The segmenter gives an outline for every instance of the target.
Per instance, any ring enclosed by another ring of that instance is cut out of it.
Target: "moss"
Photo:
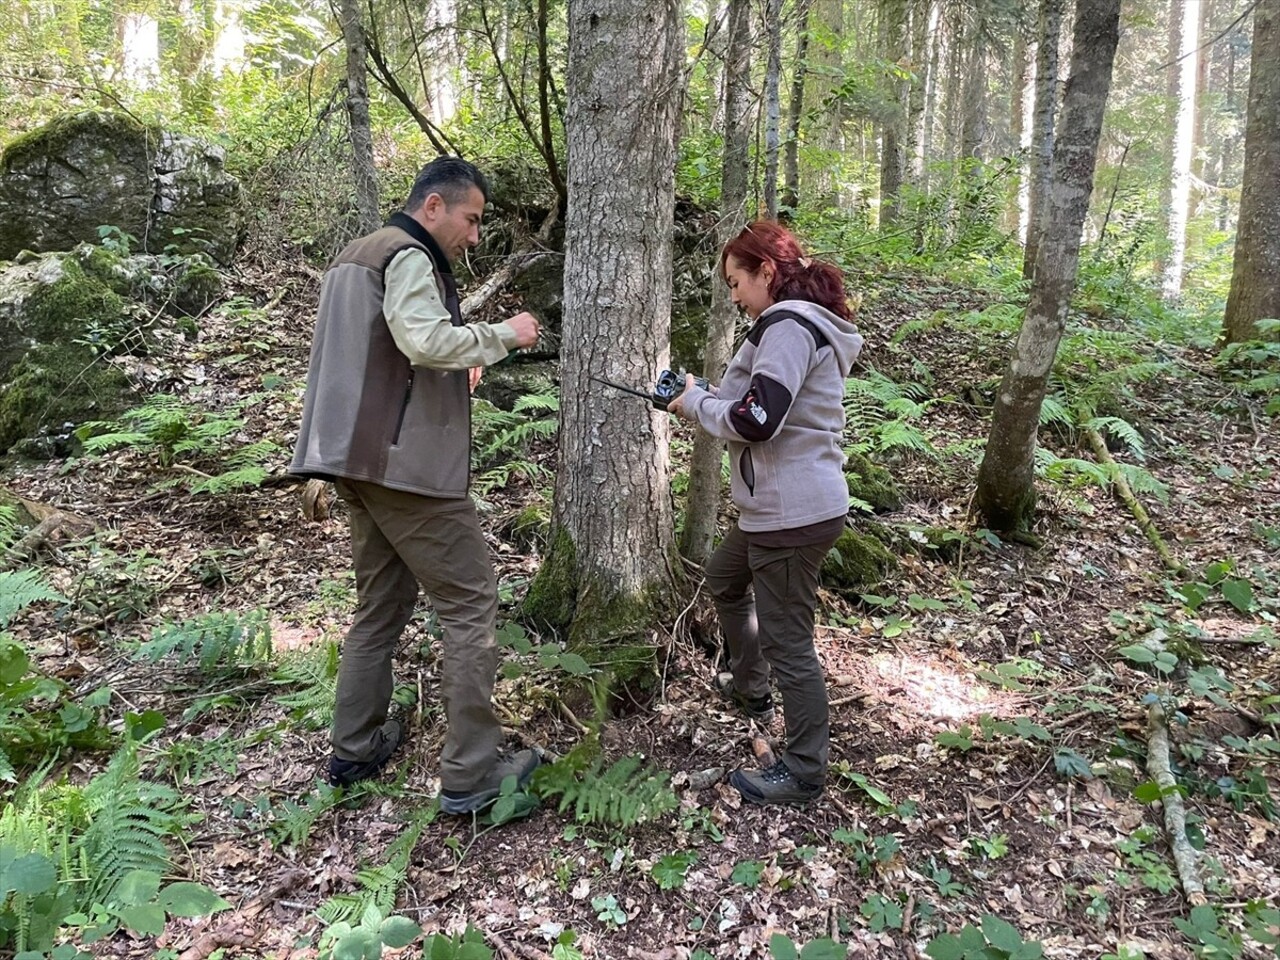
[[[562,526],[557,532],[527,593],[520,610],[522,617],[547,626],[559,632],[565,632],[572,622],[576,605],[578,582],[576,548],[567,531]]]
[[[0,170],[7,172],[29,160],[62,153],[75,140],[90,132],[97,142],[113,142],[119,138],[131,140],[143,134],[147,128],[126,114],[112,111],[83,111],[63,115],[41,127],[15,138],[6,144],[0,156]]]
[[[222,295],[222,276],[217,269],[205,261],[193,258],[175,281],[171,301],[179,312],[188,316],[197,316],[205,312]]]
[[[516,545],[524,549],[536,549],[546,541],[550,527],[550,518],[547,505],[539,501],[524,508],[508,526],[507,534]]]
[[[130,384],[117,368],[94,356],[87,348],[69,344],[41,344],[34,347],[8,372],[4,386],[0,388],[0,452],[6,452],[21,440],[35,436],[43,429],[56,435],[65,424],[75,425],[89,419],[105,419],[121,412]],[[33,449],[27,452],[59,453],[56,445],[52,448]]]
[[[866,503],[877,513],[898,510],[902,504],[901,494],[893,477],[887,469],[876,465],[861,453],[854,452],[849,454],[845,469],[846,480],[850,496]]]
[[[823,585],[841,594],[856,594],[871,588],[883,581],[898,565],[897,558],[874,536],[847,529],[839,538],[823,564],[821,575]]]

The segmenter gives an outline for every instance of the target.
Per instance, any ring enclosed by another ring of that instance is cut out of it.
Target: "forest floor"
[[[1006,361],[1009,338],[960,321],[987,300],[932,278],[859,277],[865,366],[934,400],[911,421],[931,449],[896,449],[888,460],[906,497],[901,510],[875,518],[888,526],[949,528],[951,550],[903,554],[900,568],[863,603],[824,593],[816,644],[831,685],[833,771],[826,795],[805,809],[745,806],[725,781],[727,771],[753,763],[752,736],[782,736],[782,720],[760,732],[718,699],[710,686],[717,665],[687,630],[655,624],[664,672],[652,699],[603,722],[605,759],[637,754],[671,774],[680,809],[627,831],[582,823],[551,805],[499,827],[432,813],[441,736],[439,638],[425,605],[409,628],[397,660],[397,681],[417,699],[409,742],[383,782],[339,801],[317,780],[329,754],[323,709],[287,701],[292,686],[267,669],[219,679],[136,659],[136,645],[158,627],[210,611],[267,611],[279,661],[341,637],[355,603],[345,519],[339,502],[325,518],[305,519],[297,486],[282,482],[211,497],[155,486],[160,479],[192,480],[143,449],[9,468],[3,482],[21,495],[94,521],[99,532],[44,553],[40,568],[72,605],[36,607],[14,626],[43,670],[84,691],[109,684],[114,708],[163,713],[166,726],[145,748],[149,774],[178,786],[199,818],[181,840],[180,862],[234,906],[210,919],[172,922],[158,942],[120,934],[91,948],[97,956],[268,957],[313,957],[325,923],[315,909],[343,894],[396,890],[394,909],[433,933],[475,925],[497,957],[767,957],[775,933],[800,946],[828,936],[848,945],[848,957],[920,958],[933,937],[996,914],[1051,957],[1193,957],[1191,942],[1174,923],[1189,916],[1156,803],[1145,802],[1148,696],[1156,692],[1172,712],[1174,758],[1219,936],[1238,935],[1251,916],[1248,902],[1280,900],[1277,707],[1280,657],[1272,627],[1280,607],[1280,452],[1275,419],[1221,377],[1209,353],[1152,342],[1149,355],[1167,368],[1118,401],[1145,439],[1145,470],[1168,487],[1167,503],[1142,495],[1156,525],[1201,586],[1193,611],[1125,507],[1099,484],[1042,483],[1037,529],[1042,549],[1004,543],[972,526],[973,442],[985,438],[992,388]],[[209,313],[194,340],[175,335],[132,369],[150,388],[244,419],[236,441],[275,440],[271,468],[282,475],[298,414],[317,282],[313,271],[281,267],[237,278],[245,299]],[[564,754],[582,738],[582,723],[555,692],[555,675],[533,669],[499,681],[496,701],[513,737]],[[511,521],[538,493],[520,480],[488,496],[483,516],[502,582],[505,615],[538,566],[537,550],[510,538]],[[1158,629],[1179,663],[1166,673],[1119,653]],[[1059,457],[1090,460],[1087,444],[1067,430],[1044,435]],[[63,773],[78,780],[101,768],[101,757],[80,754]],[[891,342],[903,322],[932,319],[907,339]],[[1272,956],[1251,944],[1221,955]],[[551,467],[552,446],[533,453]],[[703,600],[690,616],[708,622]]]

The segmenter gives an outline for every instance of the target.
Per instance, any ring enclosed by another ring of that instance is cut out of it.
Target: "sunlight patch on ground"
[[[889,691],[899,690],[919,711],[938,718],[959,719],[992,712],[998,697],[978,679],[967,673],[933,662],[928,662],[904,655],[881,654],[871,658],[872,668]]]

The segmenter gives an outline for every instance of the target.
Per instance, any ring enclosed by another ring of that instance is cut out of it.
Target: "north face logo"
[[[760,405],[753,400],[749,406],[749,411],[752,416],[759,424],[763,425],[767,419],[767,413]]]

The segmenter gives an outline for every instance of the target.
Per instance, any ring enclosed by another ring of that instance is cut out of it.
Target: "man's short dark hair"
[[[431,193],[438,194],[448,207],[464,199],[472,187],[478,189],[487,203],[489,188],[486,178],[473,164],[458,157],[441,156],[428,163],[417,175],[404,208],[405,212],[412,212],[420,207]]]

